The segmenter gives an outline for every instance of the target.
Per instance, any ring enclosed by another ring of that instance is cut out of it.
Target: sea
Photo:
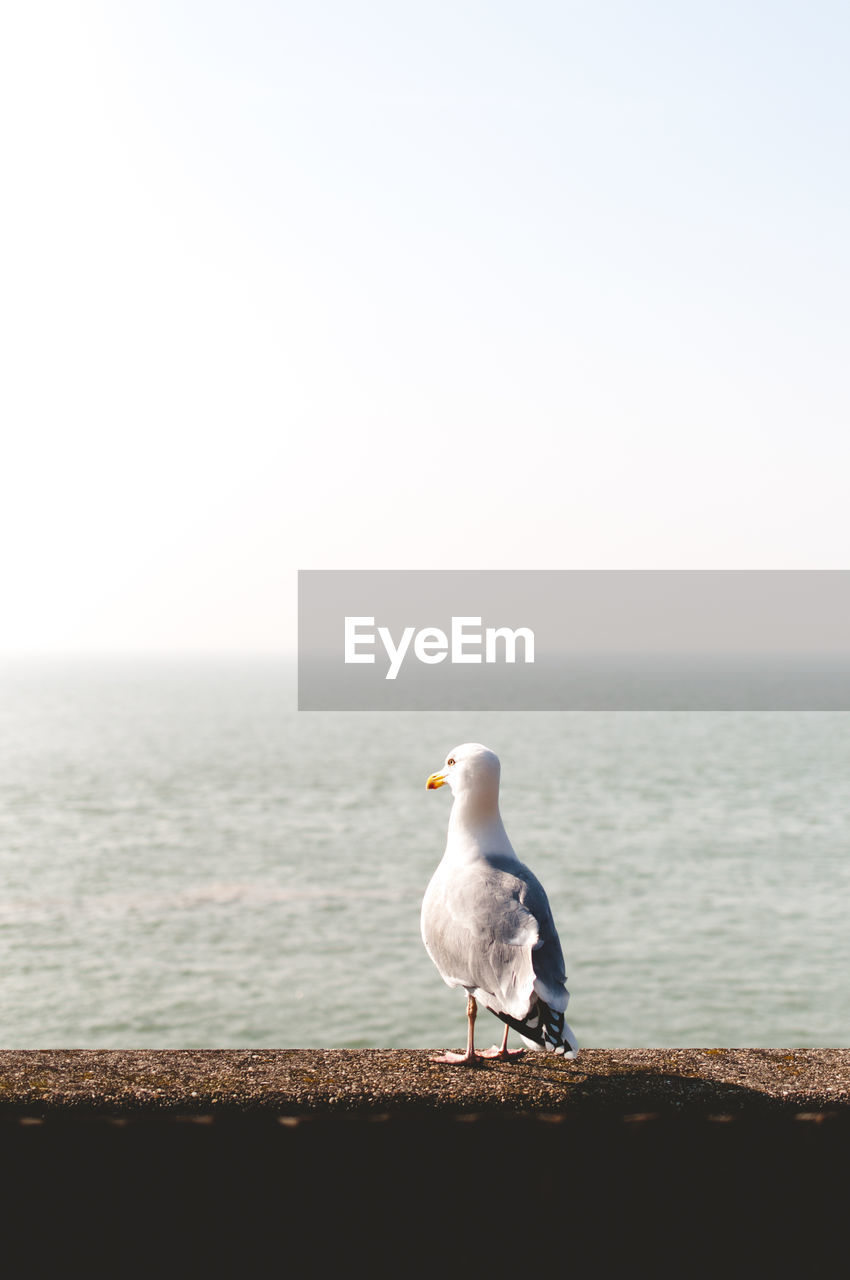
[[[546,887],[565,955],[571,999],[568,1017],[582,1047],[847,1046],[850,1042],[850,712],[298,712],[292,663],[278,658],[49,658],[6,660],[0,671],[0,1048],[460,1047],[466,1042],[465,993],[445,987],[419,939],[419,910],[425,887],[443,852],[451,799],[448,788],[426,792],[425,779],[463,741],[482,741],[502,758],[502,816],[515,849]],[[481,1047],[499,1040],[502,1025],[482,1009],[476,1029]]]

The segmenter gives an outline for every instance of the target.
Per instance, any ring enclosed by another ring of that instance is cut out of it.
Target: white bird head
[[[426,783],[426,789],[436,789],[447,783],[455,797],[468,793],[497,798],[500,778],[500,762],[498,756],[484,745],[477,743],[465,743],[453,749],[448,755],[443,769],[429,776]]]

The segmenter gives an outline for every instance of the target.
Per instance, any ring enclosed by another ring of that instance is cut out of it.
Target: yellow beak
[[[428,777],[426,784],[426,789],[436,789],[445,784],[446,780],[445,774],[439,773],[434,773]]]

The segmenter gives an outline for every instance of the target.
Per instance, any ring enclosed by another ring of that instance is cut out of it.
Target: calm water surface
[[[482,740],[503,758],[502,813],[512,842],[547,887],[568,962],[571,1022],[583,1046],[833,1046],[850,1044],[850,715],[839,713],[296,713],[289,666],[271,660],[8,663],[0,672],[0,940],[3,1047],[128,1047],[459,1046],[465,1039],[465,996],[445,987],[420,944],[418,918],[423,890],[443,850],[451,796],[424,790],[425,779],[459,741]],[[501,1025],[482,1012],[481,1044],[497,1039]]]

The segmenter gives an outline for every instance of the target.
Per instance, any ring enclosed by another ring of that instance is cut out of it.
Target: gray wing
[[[436,874],[423,902],[422,931],[426,947],[446,982],[478,991],[489,1007],[518,1019],[526,1018],[538,994],[557,1011],[567,1008],[563,955],[544,888],[529,869],[513,859],[494,856],[442,877]]]

